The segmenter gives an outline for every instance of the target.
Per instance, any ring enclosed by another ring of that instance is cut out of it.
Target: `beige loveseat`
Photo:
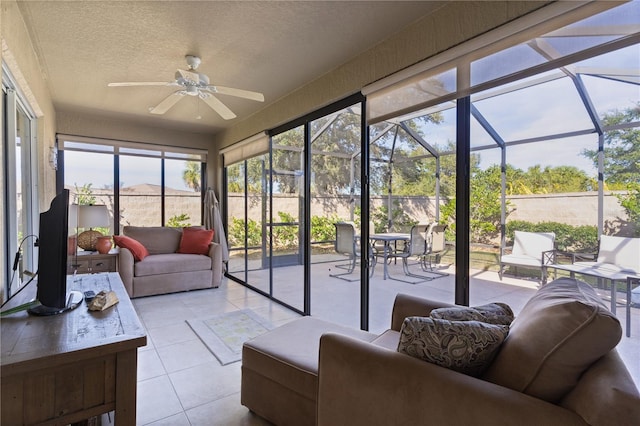
[[[560,279],[541,287],[511,324],[508,336],[486,372],[480,377],[473,377],[397,352],[400,333],[405,317],[427,316],[442,303],[401,294],[396,297],[390,329],[379,335],[349,329],[309,317],[294,321],[245,343],[243,350],[241,402],[251,410],[278,425],[318,425],[322,426],[395,425],[631,425],[640,422],[640,396],[631,376],[614,348],[622,334],[619,322],[606,308],[591,287],[584,283],[570,279]]]
[[[137,297],[208,288],[214,288],[219,286],[222,278],[222,262],[221,247],[216,243],[212,242],[206,255],[176,253],[180,245],[182,233],[181,229],[168,227],[146,227],[124,226],[123,235],[130,237],[141,243],[148,251],[150,255],[139,261],[135,261],[132,251],[121,247],[119,251],[119,263],[118,267],[120,276],[130,297]]]

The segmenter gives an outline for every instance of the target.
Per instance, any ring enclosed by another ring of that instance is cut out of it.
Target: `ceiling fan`
[[[189,69],[185,70],[178,69],[175,74],[175,80],[170,82],[125,82],[109,83],[108,87],[147,86],[174,86],[180,88],[171,94],[154,107],[149,108],[150,113],[160,115],[166,112],[185,96],[196,96],[200,98],[224,119],[228,120],[236,117],[236,115],[214,95],[221,94],[243,98],[261,102],[264,102],[264,97],[261,93],[227,87],[214,85],[210,85],[210,81],[207,75],[195,71],[201,63],[201,59],[197,56],[187,55],[186,59]]]

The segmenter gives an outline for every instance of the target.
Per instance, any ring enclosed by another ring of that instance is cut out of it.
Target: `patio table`
[[[391,242],[404,241],[410,241],[410,234],[404,233],[386,232],[388,233],[377,233],[368,235],[371,241],[381,241],[384,243],[383,250],[383,279],[385,280],[389,277],[387,261],[389,257],[390,251],[390,246]]]

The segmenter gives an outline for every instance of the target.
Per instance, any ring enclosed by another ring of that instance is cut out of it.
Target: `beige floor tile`
[[[146,310],[146,312],[139,313],[148,331],[149,330],[155,328],[169,326],[176,323],[179,319],[184,320],[196,318],[192,311],[187,307],[178,303],[170,303],[170,295],[165,295],[165,305],[154,306],[153,310]]]
[[[147,350],[145,351],[139,351],[138,358],[137,381],[142,381],[168,374],[155,350]]]
[[[185,411],[192,426],[267,426],[272,424],[250,412],[248,409],[240,404],[240,394],[237,393]]]
[[[157,348],[158,355],[167,372],[170,373],[181,370],[188,369],[192,367],[218,361],[215,357],[202,342],[201,339],[196,339]]]
[[[183,408],[168,377],[165,375],[143,381],[138,382],[137,391],[137,424],[141,425],[145,425],[183,412]]]
[[[167,325],[162,327],[154,328],[148,330],[148,336],[152,336],[155,347],[159,348],[170,345],[198,339],[197,335],[196,335],[185,321],[174,324]]]
[[[147,424],[150,426],[192,426],[188,419],[186,413],[182,412],[180,413],[160,420]]]
[[[229,364],[225,366],[221,366],[217,361],[211,362],[175,372],[169,374],[170,379],[183,406],[187,409],[193,408],[239,392],[241,387],[240,384],[241,379],[240,366],[240,362]]]

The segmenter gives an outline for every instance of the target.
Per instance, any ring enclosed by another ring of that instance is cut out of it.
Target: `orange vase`
[[[77,236],[73,235],[68,237],[68,245],[67,254],[69,255],[73,255],[76,253],[77,249]]]
[[[96,248],[100,254],[105,254],[109,252],[112,247],[112,243],[111,238],[110,236],[103,236],[98,238],[96,245]]]

